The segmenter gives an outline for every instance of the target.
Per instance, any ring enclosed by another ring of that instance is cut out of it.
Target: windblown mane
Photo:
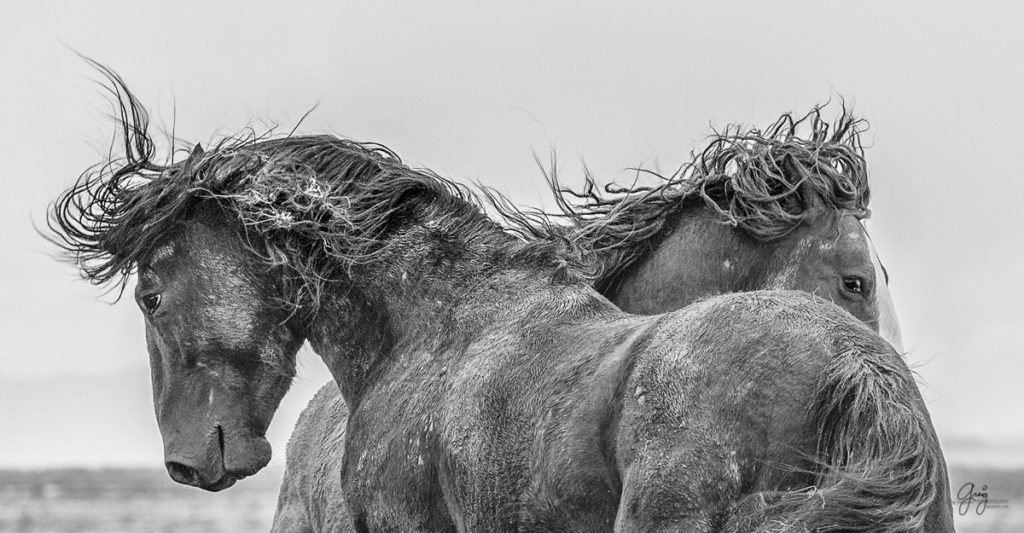
[[[831,125],[821,117],[822,107],[817,106],[800,119],[786,113],[765,130],[732,125],[713,135],[707,147],[672,176],[664,177],[643,169],[638,171],[662,178],[665,182],[655,187],[636,186],[625,188],[607,185],[602,194],[588,174],[583,192],[560,187],[554,172],[548,176],[561,211],[551,216],[568,218],[575,228],[564,232],[565,238],[593,254],[595,285],[600,290],[654,247],[681,211],[702,203],[712,210],[719,219],[761,241],[770,241],[784,237],[798,226],[808,214],[806,200],[801,196],[808,190],[819,196],[826,206],[864,218],[868,216],[869,191],[864,153],[860,136],[866,129],[866,122],[853,116],[843,107],[841,115]]]
[[[252,251],[283,271],[285,301],[292,305],[311,304],[316,307],[323,284],[350,267],[369,261],[386,246],[384,233],[415,204],[431,204],[435,216],[461,222],[452,225],[465,239],[482,238],[504,230],[484,215],[479,199],[465,187],[427,171],[407,168],[396,154],[380,144],[362,143],[330,136],[291,136],[273,139],[253,135],[225,139],[206,152],[198,144],[183,162],[155,163],[155,146],[147,132],[148,114],[117,74],[97,63],[97,68],[107,77],[116,100],[125,154],[86,171],[52,206],[47,221],[54,241],[79,268],[82,276],[97,285],[115,281],[119,296],[136,268],[178,230],[200,204],[214,206],[239,220]],[[548,242],[526,243],[510,239],[508,256],[565,269],[571,261]]]

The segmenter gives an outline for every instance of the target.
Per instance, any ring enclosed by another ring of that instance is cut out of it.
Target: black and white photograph
[[[2,181],[0,287],[0,532],[223,532],[511,531],[764,533],[859,532],[1018,532],[1024,529],[1024,273],[1024,36],[1015,4],[959,2],[364,2],[44,2],[5,2],[0,27]]]

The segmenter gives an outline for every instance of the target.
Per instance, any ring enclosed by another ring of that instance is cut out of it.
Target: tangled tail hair
[[[948,501],[948,478],[939,443],[911,373],[896,354],[850,344],[841,348],[839,356],[831,362],[823,377],[813,405],[812,426],[820,430],[814,463],[814,485],[808,489],[790,492],[762,492],[748,496],[736,506],[725,531],[767,533],[832,531],[886,533],[952,531],[952,517]]]

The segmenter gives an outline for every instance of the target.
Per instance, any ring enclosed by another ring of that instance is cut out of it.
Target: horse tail
[[[810,488],[792,492],[762,492],[745,497],[734,510],[726,531],[780,532],[785,531],[836,531],[889,533],[928,531],[953,531],[952,514],[945,463],[936,434],[911,372],[890,346],[863,338],[856,340],[842,339],[820,378],[812,405],[810,427],[819,434],[809,473],[814,481]]]

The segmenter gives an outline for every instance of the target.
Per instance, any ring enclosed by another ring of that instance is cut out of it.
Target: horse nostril
[[[199,477],[198,473],[195,469],[180,463],[172,461],[168,461],[165,463],[169,476],[176,482],[192,486],[200,486]]]

